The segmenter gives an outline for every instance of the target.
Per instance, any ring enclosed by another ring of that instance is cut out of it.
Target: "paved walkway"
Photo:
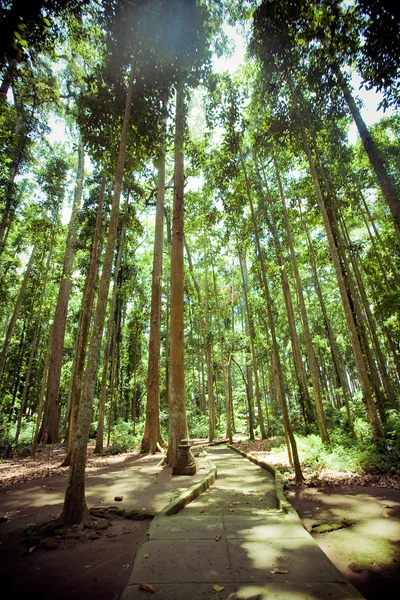
[[[325,555],[304,528],[294,510],[287,512],[279,510],[273,476],[226,447],[213,447],[206,450],[217,468],[217,479],[213,486],[176,515],[155,517],[149,531],[149,540],[139,549],[128,585],[120,600],[137,600],[149,597],[155,600],[264,600],[268,599],[285,600],[347,600],[363,598],[347,581]],[[141,590],[140,584],[149,584],[155,592]]]

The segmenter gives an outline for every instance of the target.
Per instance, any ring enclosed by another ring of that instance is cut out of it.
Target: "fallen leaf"
[[[229,507],[228,512],[235,512],[235,509],[231,508],[230,509]]]
[[[289,572],[286,570],[278,569],[274,569],[274,570],[270,572],[273,574],[286,574]]]
[[[29,553],[32,553],[36,547],[37,546],[32,546],[34,547],[29,548]]]
[[[121,566],[126,569],[129,568],[130,565],[129,564],[125,564]]]
[[[224,587],[222,586],[220,586],[216,584],[214,585],[213,586],[213,590],[218,592],[224,590]]]
[[[144,558],[149,558],[150,557],[150,553],[146,552],[144,555]]]
[[[139,588],[145,591],[151,592],[153,593],[155,592],[155,588],[152,585],[144,583],[141,583],[139,586]]]
[[[85,565],[85,568],[90,568],[90,565]]]
[[[217,541],[219,541],[221,539],[221,535],[217,535],[215,539]]]
[[[231,505],[238,505],[241,503],[237,502],[231,502]]]

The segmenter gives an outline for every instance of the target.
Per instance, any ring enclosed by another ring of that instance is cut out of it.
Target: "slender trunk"
[[[48,254],[48,256],[45,267],[44,279],[39,303],[38,312],[33,334],[30,353],[26,370],[25,380],[18,413],[16,433],[15,436],[15,444],[17,446],[22,423],[22,418],[25,411],[26,403],[30,382],[33,363],[36,353],[39,337],[41,319],[43,304],[46,292],[48,276],[50,268],[50,263],[52,255],[52,246]]]
[[[354,428],[353,421],[350,409],[350,392],[347,379],[339,353],[335,337],[328,315],[317,273],[315,256],[313,247],[309,235],[308,230],[304,221],[299,206],[299,212],[303,227],[306,236],[313,276],[314,287],[320,304],[323,315],[325,328],[329,342],[334,367],[342,389],[343,395],[343,401],[345,405],[348,419],[350,433],[354,436]]]
[[[255,342],[254,325],[248,298],[248,284],[247,267],[245,257],[239,252],[239,257],[242,276],[243,290],[245,302],[247,317],[248,329],[249,333],[251,350],[253,369],[256,393],[256,399],[260,429],[261,439],[267,439],[267,434],[265,430],[263,411],[261,403],[261,395],[258,374],[258,369],[257,358],[255,348]]]
[[[228,372],[230,368],[231,357],[226,362],[225,355],[225,345],[223,340],[221,324],[221,317],[217,285],[214,265],[212,265],[214,292],[216,307],[217,326],[220,349],[224,393],[225,399],[226,421],[226,436],[229,440],[231,444],[233,440],[232,435],[231,409],[232,401],[232,389],[229,390],[229,376]]]
[[[35,256],[36,254],[36,246],[32,251],[24,275],[12,316],[8,326],[0,357],[0,381],[3,376],[8,353],[16,324],[19,317],[21,307],[27,287]]]
[[[249,434],[249,438],[252,442],[255,439],[253,427],[253,413],[252,398],[252,394],[250,390],[249,382],[249,378],[246,379],[243,370],[237,361],[232,357],[232,361],[237,367],[240,373],[245,386],[248,406],[249,417],[248,418]]]
[[[216,410],[214,392],[214,374],[212,360],[212,338],[209,313],[209,296],[208,273],[208,268],[207,249],[206,247],[204,256],[205,270],[205,316],[204,320],[205,330],[204,334],[205,338],[205,350],[207,370],[207,388],[208,398],[209,420],[209,442],[213,441],[215,435],[216,419]]]
[[[117,164],[114,190],[107,241],[102,272],[100,280],[98,297],[89,349],[87,365],[82,390],[77,427],[67,485],[61,521],[67,525],[77,524],[89,518],[85,497],[85,472],[87,447],[98,368],[100,360],[101,345],[106,311],[117,232],[120,200],[125,162],[127,140],[134,86],[134,67],[132,63],[126,101]]]
[[[186,414],[184,368],[184,266],[183,262],[184,232],[184,170],[183,147],[185,124],[185,102],[183,81],[179,81],[176,86],[175,156],[174,177],[174,194],[172,228],[171,269],[170,344],[170,375],[168,404],[169,410],[169,432],[168,449],[166,463],[172,467],[176,465],[178,445],[182,439],[186,439],[188,434]]]
[[[90,259],[84,293],[82,301],[76,345],[72,378],[70,398],[70,413],[67,444],[67,454],[65,459],[63,465],[69,465],[71,460],[74,438],[75,438],[83,379],[87,346],[89,338],[90,326],[91,319],[98,275],[98,259],[100,254],[101,244],[101,235],[104,197],[106,179],[103,174],[96,215],[96,219]]]
[[[267,308],[268,320],[272,343],[273,352],[278,378],[278,387],[279,397],[282,413],[288,452],[289,461],[294,464],[296,482],[299,484],[304,480],[301,469],[296,442],[290,422],[285,392],[283,373],[276,334],[275,323],[272,307],[272,301],[267,280],[264,260],[261,251],[261,247],[257,227],[254,228],[256,238],[258,259],[260,264],[263,287]]]
[[[48,375],[49,371],[50,355],[50,345],[48,345],[46,355],[43,371],[41,389],[39,395],[37,411],[37,416],[35,425],[35,429],[32,446],[31,455],[34,459],[38,443],[39,431],[39,427],[41,422],[43,406],[44,398],[47,385]]]
[[[339,258],[331,225],[325,205],[316,168],[308,142],[304,128],[299,120],[302,132],[303,142],[304,148],[310,167],[319,208],[322,216],[326,232],[331,256],[337,279],[347,325],[351,336],[351,342],[358,375],[369,419],[373,429],[375,439],[379,439],[383,437],[383,431],[375,407],[371,388],[368,375],[358,337],[343,277]]]
[[[395,408],[396,404],[395,394],[386,367],[386,360],[383,354],[377,331],[376,323],[371,311],[366,291],[362,277],[353,253],[350,252],[349,254],[353,270],[367,319],[368,324],[376,354],[378,366],[382,381],[383,386],[388,399],[392,407]],[[341,224],[344,234],[346,242],[349,246],[351,242],[346,225],[342,219]]]
[[[147,386],[146,418],[143,438],[141,445],[141,452],[153,454],[160,450],[164,443],[161,433],[159,413],[160,389],[160,359],[161,337],[161,303],[162,287],[164,230],[163,224],[165,188],[166,118],[166,113],[163,119],[158,161],[158,175],[157,196],[154,244],[151,301],[149,346]],[[163,112],[167,112],[167,102],[163,100]]]
[[[124,242],[126,222],[124,218],[121,225],[120,240],[114,268],[113,285],[110,307],[108,323],[106,340],[103,358],[103,365],[98,412],[98,420],[96,438],[96,443],[94,453],[99,454],[103,454],[104,429],[105,411],[107,391],[108,368],[109,364],[114,333],[115,312],[117,296],[118,283],[118,279]],[[111,415],[111,409],[109,415],[107,444],[109,445],[110,437]],[[111,382],[113,373],[111,368]]]
[[[0,101],[6,101],[7,96],[9,89],[12,85],[12,83],[15,77],[18,66],[18,61],[16,58],[12,58],[9,63],[4,75],[3,80],[0,87]]]
[[[398,236],[400,229],[400,201],[393,182],[387,171],[386,167],[375,143],[362,117],[350,90],[350,89],[335,60],[328,50],[328,55],[331,63],[332,69],[336,77],[350,111],[356,125],[365,150],[368,156],[369,160],[378,180],[380,188],[392,214],[397,230]],[[329,41],[323,39],[326,48]]]
[[[329,439],[323,405],[318,364],[314,350],[312,340],[302,286],[296,254],[294,248],[293,238],[288,216],[285,196],[277,162],[275,156],[273,158],[282,204],[283,217],[290,251],[292,264],[294,272],[302,320],[304,338],[314,393],[318,424],[320,435],[323,442],[329,441]]]
[[[82,142],[79,138],[78,153],[78,167],[73,204],[65,250],[62,279],[60,285],[50,343],[51,347],[50,368],[43,420],[41,430],[39,434],[39,441],[46,444],[54,443],[59,441],[60,395],[60,384],[63,359],[63,353],[69,301],[71,289],[76,237],[77,233],[77,219],[83,191],[84,167],[84,151]]]

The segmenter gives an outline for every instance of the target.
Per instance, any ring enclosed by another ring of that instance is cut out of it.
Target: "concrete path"
[[[347,581],[325,555],[307,532],[293,509],[286,512],[279,509],[274,478],[269,472],[253,464],[232,450],[221,446],[206,449],[217,468],[217,479],[212,487],[174,516],[159,516],[154,519],[149,531],[149,539],[140,549],[136,557],[132,573],[121,600],[137,600],[149,597],[155,600],[251,600],[255,599],[304,600],[309,599],[334,600],[361,599],[361,595]],[[141,584],[149,585],[148,591],[140,588]]]

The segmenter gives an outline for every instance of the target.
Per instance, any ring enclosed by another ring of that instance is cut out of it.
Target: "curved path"
[[[285,600],[348,600],[362,597],[329,560],[305,529],[294,510],[280,510],[273,476],[227,447],[215,446],[207,449],[208,454],[217,467],[217,479],[213,486],[176,515],[155,517],[149,531],[149,539],[140,549],[136,557],[131,576],[121,600],[138,600],[149,596],[155,600],[264,600],[268,599]],[[150,592],[140,588],[141,584],[151,585]]]

